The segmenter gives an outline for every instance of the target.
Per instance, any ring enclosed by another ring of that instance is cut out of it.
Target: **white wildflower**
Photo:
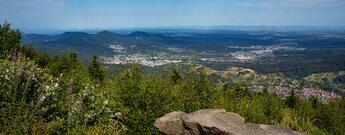
[[[59,84],[57,82],[54,86],[54,87],[58,87]]]
[[[108,104],[108,100],[106,100],[102,103],[106,105]]]
[[[46,96],[42,95],[41,97],[40,95],[39,102],[43,102],[46,98]]]

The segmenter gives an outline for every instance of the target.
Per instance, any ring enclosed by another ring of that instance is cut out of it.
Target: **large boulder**
[[[245,123],[244,118],[239,115],[235,113],[227,112],[223,109],[204,109],[188,114],[181,112],[173,112],[166,115],[160,118],[155,121],[154,126],[158,128],[158,130],[164,133],[171,135],[305,135],[305,133],[297,132],[285,127],[268,125],[258,124]]]
[[[184,129],[183,125],[183,121],[182,121],[181,117],[187,113],[181,112],[172,112],[168,114],[167,114],[163,117],[160,118],[155,121],[154,126],[159,128],[160,131],[164,131],[164,133],[173,135],[174,134],[180,134],[178,135],[184,134],[185,129]]]

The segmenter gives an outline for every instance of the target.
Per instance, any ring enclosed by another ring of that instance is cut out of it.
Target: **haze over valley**
[[[310,97],[315,96],[321,98],[327,102],[329,99],[338,98],[345,93],[344,84],[334,83],[334,79],[343,76],[342,72],[345,71],[345,61],[341,58],[345,57],[345,30],[340,29],[336,30],[329,28],[307,27],[238,27],[210,28],[206,29],[206,28],[175,29],[147,29],[147,32],[139,31],[134,31],[127,34],[119,34],[115,32],[103,31],[90,34],[85,32],[68,32],[56,35],[27,34],[23,35],[22,43],[27,44],[31,44],[38,50],[51,54],[63,54],[73,50],[77,51],[80,58],[84,61],[88,61],[94,53],[100,56],[102,63],[106,65],[109,69],[127,65],[138,64],[148,69],[156,69],[157,74],[165,68],[179,67],[184,69],[192,64],[203,66],[209,69],[209,75],[214,76],[214,80],[219,86],[228,85],[232,85],[236,83],[245,82],[255,91],[261,91],[264,87],[269,87],[271,92],[276,92],[282,96],[286,96],[290,93],[291,89],[298,89],[302,97]],[[326,81],[320,83],[317,81],[308,79],[316,73],[336,73]],[[251,72],[240,73],[246,69],[250,70]],[[235,70],[232,69],[238,67],[241,69]],[[228,71],[235,72],[230,75]],[[273,76],[269,78],[260,76]]]

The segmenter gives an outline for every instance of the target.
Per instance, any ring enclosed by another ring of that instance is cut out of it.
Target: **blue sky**
[[[126,28],[158,27],[193,26],[345,26],[345,0],[0,0],[0,21],[8,20],[15,28],[19,28],[25,31],[57,30],[105,29]]]

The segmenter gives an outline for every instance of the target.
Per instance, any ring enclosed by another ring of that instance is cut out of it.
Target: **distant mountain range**
[[[174,48],[184,49],[186,53],[189,53],[205,51],[212,51],[226,53],[237,46],[266,46],[286,44],[287,45],[294,45],[305,48],[326,48],[333,47],[337,48],[343,46],[345,37],[340,33],[336,31],[325,32],[325,31],[299,31],[267,31],[269,30],[259,31],[222,30],[214,31],[174,31],[156,32],[156,34],[139,31],[135,31],[129,34],[119,34],[108,31],[103,31],[93,34],[82,32],[67,32],[56,35],[32,34],[24,34],[22,37],[22,43],[33,45],[37,50],[51,54],[59,54],[68,52],[75,49],[78,53],[81,59],[88,59],[95,53],[101,56],[110,56],[114,55],[114,51],[109,47],[112,45],[118,45],[127,48],[127,54],[134,54],[138,53],[145,54],[150,54],[160,52],[166,52]],[[229,46],[233,46],[230,49]]]
[[[22,43],[26,44],[30,44],[40,51],[45,52],[51,54],[58,54],[65,53],[71,50],[75,50],[83,57],[89,58],[94,52],[100,55],[110,55],[112,53],[108,46],[115,44],[128,45],[136,45],[142,48],[147,48],[151,45],[158,44],[166,38],[161,35],[152,35],[148,33],[142,32],[134,32],[130,34],[126,35],[117,34],[112,32],[106,31],[102,31],[95,34],[90,34],[82,32],[68,32],[57,35],[28,34],[22,35]]]
[[[22,39],[22,43],[26,44],[30,44],[40,51],[45,52],[51,54],[56,54],[65,53],[71,50],[76,50],[81,57],[90,58],[93,53],[96,53],[100,55],[112,55],[113,53],[109,47],[111,45],[136,46],[133,51],[141,51],[165,50],[170,47],[190,48],[194,50],[203,49],[220,49],[218,48],[220,45],[222,50],[224,46],[233,43],[237,40],[235,38],[231,38],[224,36],[204,36],[175,36],[159,34],[152,34],[144,32],[136,31],[126,35],[114,33],[109,31],[103,31],[93,34],[81,32],[68,32],[57,35],[28,34],[23,35]],[[246,41],[251,41],[247,39]]]

